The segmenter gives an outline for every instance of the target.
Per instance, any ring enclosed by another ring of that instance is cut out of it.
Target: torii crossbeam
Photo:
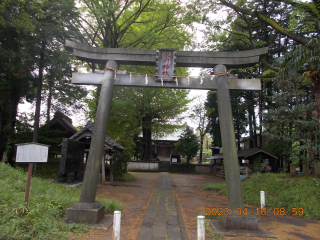
[[[102,85],[91,146],[82,188],[80,200],[66,211],[66,221],[96,223],[103,217],[104,206],[95,201],[97,187],[104,140],[107,132],[107,125],[111,108],[114,86],[141,87],[159,87],[189,89],[199,89],[210,90],[217,89],[217,93],[220,125],[224,155],[227,189],[229,203],[228,214],[218,220],[227,229],[233,228],[257,229],[257,219],[252,216],[237,216],[237,209],[244,209],[236,146],[229,90],[257,91],[261,89],[260,79],[238,79],[232,76],[227,76],[225,65],[231,68],[251,66],[259,62],[259,56],[267,53],[268,48],[237,52],[211,52],[179,51],[175,52],[175,63],[177,67],[193,67],[214,68],[214,72],[220,76],[201,78],[180,78],[175,81],[159,81],[159,77],[140,75],[130,75],[118,70],[119,64],[134,65],[151,65],[156,66],[157,58],[157,50],[123,49],[95,48],[68,41],[66,41],[66,47],[73,52],[77,59],[95,63],[106,64],[106,71],[85,74],[79,73],[72,73],[72,83],[86,85]]]

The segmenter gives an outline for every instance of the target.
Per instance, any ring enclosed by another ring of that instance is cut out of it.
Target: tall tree
[[[190,23],[193,18],[187,14],[187,9],[178,1],[148,0],[112,1],[106,2],[81,0],[82,17],[78,24],[86,35],[88,44],[98,47],[119,48],[155,49],[158,47],[173,47],[180,50],[190,43],[190,38],[191,34],[186,30],[186,24]],[[119,131],[118,123],[127,120],[124,124],[131,127],[120,129],[129,131],[133,137],[136,133],[135,129],[140,128],[144,136],[146,145],[145,150],[144,159],[148,160],[152,159],[151,152],[151,133],[168,132],[169,126],[165,123],[168,119],[172,119],[173,115],[178,116],[181,112],[176,106],[180,106],[183,111],[184,107],[182,103],[187,104],[186,95],[186,91],[155,89],[149,89],[145,88],[141,89],[125,89],[116,88],[111,117],[110,121],[109,134]],[[121,66],[121,69],[142,73],[155,73],[155,67]],[[87,101],[90,108],[89,116],[93,117],[99,98],[99,87],[93,95],[95,99]],[[89,63],[89,65],[93,71],[98,67],[103,68],[105,66],[99,66]],[[131,117],[128,113],[132,111],[130,108],[138,110]],[[136,108],[132,108],[133,102],[137,102]],[[170,98],[178,100],[174,103]],[[121,117],[117,117],[120,113],[124,113]],[[121,109],[127,109],[126,113]],[[123,103],[129,99],[130,102]]]
[[[222,146],[221,137],[219,118],[216,91],[209,91],[207,97],[207,99],[205,104],[207,112],[207,116],[209,121],[208,127],[209,131],[212,137],[212,142],[213,146]],[[232,112],[235,132],[235,136],[238,144],[238,148],[240,151],[240,142],[242,135],[246,133],[245,127],[248,123],[245,114],[246,105],[241,98],[242,98],[238,91],[231,91],[230,97],[231,97]]]
[[[204,138],[207,133],[209,129],[208,124],[208,120],[206,114],[205,103],[201,100],[200,95],[196,100],[196,102],[194,106],[192,107],[191,112],[190,118],[196,125],[197,123],[197,129],[199,133],[200,141],[200,158],[199,163],[203,162],[202,161],[203,146],[204,142]]]
[[[49,94],[47,100],[47,106],[50,114],[52,94],[52,88],[54,85],[54,80],[63,80],[66,76],[67,71],[70,77],[70,66],[67,65],[70,58],[66,58],[66,51],[62,48],[66,38],[71,38],[77,36],[79,37],[78,31],[72,23],[78,16],[75,6],[74,1],[70,1],[53,0],[55,1],[45,2],[42,7],[44,14],[41,18],[35,17],[37,29],[34,34],[35,47],[36,47],[39,55],[36,57],[38,69],[37,99],[36,104],[33,141],[38,143],[38,135],[39,127],[42,85],[45,78],[49,75]],[[81,88],[72,86],[73,90],[81,91]],[[47,115],[47,120],[50,118]]]
[[[1,134],[0,149],[1,156],[6,144],[11,150],[13,145],[7,145],[9,137],[14,135],[18,103],[23,97],[28,101],[32,101],[35,96],[34,86],[38,80],[37,103],[37,110],[35,118],[34,131],[34,141],[38,141],[38,133],[40,109],[40,102],[42,95],[42,83],[50,78],[51,84],[54,85],[57,78],[66,80],[68,74],[71,75],[70,64],[70,53],[68,58],[65,57],[67,53],[63,50],[63,46],[65,39],[77,36],[77,30],[74,25],[74,19],[78,16],[73,1],[60,1],[56,0],[51,2],[43,1],[13,1],[4,3],[5,9],[5,13],[0,20],[2,24],[0,31],[1,45],[0,49],[3,54],[1,54],[2,77],[4,85],[0,89],[0,90],[9,95],[1,101],[0,114],[0,127],[1,131],[4,135]],[[79,90],[79,86],[72,89]],[[10,131],[10,135],[5,134]]]
[[[175,150],[187,158],[187,163],[190,163],[190,160],[194,157],[196,156],[199,146],[199,141],[196,135],[193,131],[194,130],[187,125],[183,131],[175,148]]]
[[[222,145],[220,127],[219,123],[219,119],[218,108],[216,91],[209,91],[207,94],[207,98],[205,103],[206,111],[207,109],[208,124],[209,132],[212,138],[212,146],[217,146],[221,147]]]
[[[237,35],[240,41],[247,44],[251,44],[250,48],[255,48],[259,44],[264,44],[270,46],[270,53],[267,58],[262,59],[262,68],[253,74],[263,74],[263,82],[264,92],[259,96],[260,124],[262,120],[263,112],[269,112],[276,115],[275,111],[281,114],[282,104],[281,98],[276,94],[281,94],[282,97],[287,98],[289,102],[301,101],[305,103],[304,94],[290,94],[293,82],[300,85],[295,89],[304,89],[305,83],[309,84],[309,89],[311,93],[310,99],[314,99],[315,105],[306,104],[305,109],[308,111],[305,116],[313,116],[315,122],[320,118],[319,50],[319,1],[303,2],[290,0],[276,1],[238,1],[219,0],[215,1],[210,1],[211,6],[206,9],[216,5],[223,6],[230,10],[234,13],[228,16],[230,20],[235,23],[241,19],[244,32],[239,32],[230,31],[224,35],[226,38]],[[277,128],[281,132],[279,140],[285,143],[286,139],[291,139],[297,133],[302,132],[305,134],[298,134],[300,147],[311,149],[309,142],[317,136],[317,124],[309,125],[309,127],[313,126],[313,130],[307,130],[303,126],[301,131],[291,120],[289,126],[280,121],[271,121],[272,117],[269,116],[265,125],[270,127],[269,122],[275,124]],[[305,81],[298,81],[299,75],[304,77]],[[285,85],[289,88],[278,88],[279,84]],[[265,102],[265,108],[261,107],[263,102]],[[260,26],[261,31],[255,27]],[[294,115],[299,119],[299,114]],[[262,129],[262,125],[260,125],[260,133]],[[297,146],[291,140],[291,144]],[[311,151],[307,155],[312,156]],[[224,41],[223,43],[219,45],[225,46]],[[295,104],[294,108],[299,108]],[[287,128],[292,129],[288,132]],[[305,117],[305,121],[309,117]]]
[[[187,110],[187,104],[191,101],[187,99],[188,91],[184,90],[179,90],[159,88],[125,88],[117,87],[115,89],[108,131],[108,134],[112,137],[116,139],[125,132],[127,133],[127,137],[133,137],[140,132],[142,132],[145,139],[145,145],[144,160],[152,160],[151,143],[151,134],[155,135],[159,135],[173,132],[179,125],[182,113]],[[94,98],[90,101],[94,104]]]
[[[319,71],[317,65],[311,63],[315,60],[318,61],[319,49],[319,44],[317,40],[313,40],[318,38],[320,32],[319,25],[319,1],[315,0],[311,2],[305,3],[290,0],[279,2],[284,6],[290,6],[294,11],[291,16],[294,20],[287,22],[279,22],[259,9],[254,8],[254,4],[247,8],[241,7],[238,5],[234,4],[230,1],[220,0],[217,2],[232,9],[241,15],[249,16],[274,29],[278,33],[288,38],[296,44],[300,45],[299,48],[299,64],[301,64],[301,60],[308,64],[305,67],[304,72],[313,72],[309,76],[311,83],[311,88],[313,92],[313,95],[317,103],[317,108],[314,113],[317,118],[320,118],[320,84],[318,83],[319,75]],[[297,54],[286,55],[291,59],[288,61],[292,61],[298,57]],[[306,27],[298,27],[306,24],[302,24],[301,20],[305,22],[313,21]],[[300,20],[298,24],[297,19]],[[296,65],[297,68],[300,65]],[[265,62],[265,64],[269,64]]]
[[[16,124],[17,108],[21,97],[25,97],[30,102],[33,97],[33,89],[34,79],[33,72],[35,69],[33,58],[33,44],[30,38],[30,33],[34,31],[36,27],[32,16],[38,15],[40,18],[43,14],[42,7],[43,1],[34,1],[6,1],[1,4],[0,10],[1,14],[0,19],[0,93],[0,157],[2,158],[4,151],[11,155],[14,147],[10,144],[13,137]],[[9,164],[13,164],[9,156]]]
[[[165,46],[174,42],[176,43],[177,47],[183,45],[190,41],[189,36],[184,26],[193,20],[187,13],[187,9],[181,5],[181,2],[176,0],[172,1],[154,0],[142,0],[100,1],[83,0],[80,1],[82,13],[81,19],[77,22],[87,37],[88,44],[101,47],[118,48],[130,48],[153,49],[160,46]]]

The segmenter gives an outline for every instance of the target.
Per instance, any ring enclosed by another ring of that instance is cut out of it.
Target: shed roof
[[[267,155],[276,159],[278,159],[279,158],[261,149],[257,148],[251,148],[253,149],[249,149],[237,151],[238,157],[239,158],[244,158],[249,157],[258,153],[263,153]],[[216,154],[218,155],[211,156],[209,159],[223,159],[223,154]]]

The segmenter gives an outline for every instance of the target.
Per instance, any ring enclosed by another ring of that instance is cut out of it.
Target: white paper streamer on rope
[[[130,84],[131,82],[132,73],[130,71]]]
[[[145,79],[145,84],[148,84],[148,78],[147,73]]]
[[[161,75],[161,84],[163,87],[163,77]]]
[[[187,77],[188,82],[188,86],[190,83],[190,79],[191,78]]]
[[[116,80],[116,77],[117,71],[114,71],[114,80]]]
[[[215,77],[215,75],[212,75],[210,79],[213,80]]]
[[[175,78],[176,84],[178,87],[178,81],[177,77]]]
[[[200,75],[201,80],[200,83],[201,84],[203,84],[203,75]]]

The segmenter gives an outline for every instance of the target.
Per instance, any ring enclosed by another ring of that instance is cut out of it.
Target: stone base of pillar
[[[234,210],[234,215],[232,215],[232,213],[227,216],[219,216],[218,221],[223,228],[230,230],[239,230],[244,229],[246,230],[257,231],[259,227],[258,224],[258,218],[254,216],[250,215],[249,216],[245,215],[236,215],[236,213]]]
[[[105,206],[97,202],[87,203],[77,202],[72,206],[68,208],[67,207],[66,213],[65,222],[86,223],[91,224],[95,224],[99,222],[104,216]]]

